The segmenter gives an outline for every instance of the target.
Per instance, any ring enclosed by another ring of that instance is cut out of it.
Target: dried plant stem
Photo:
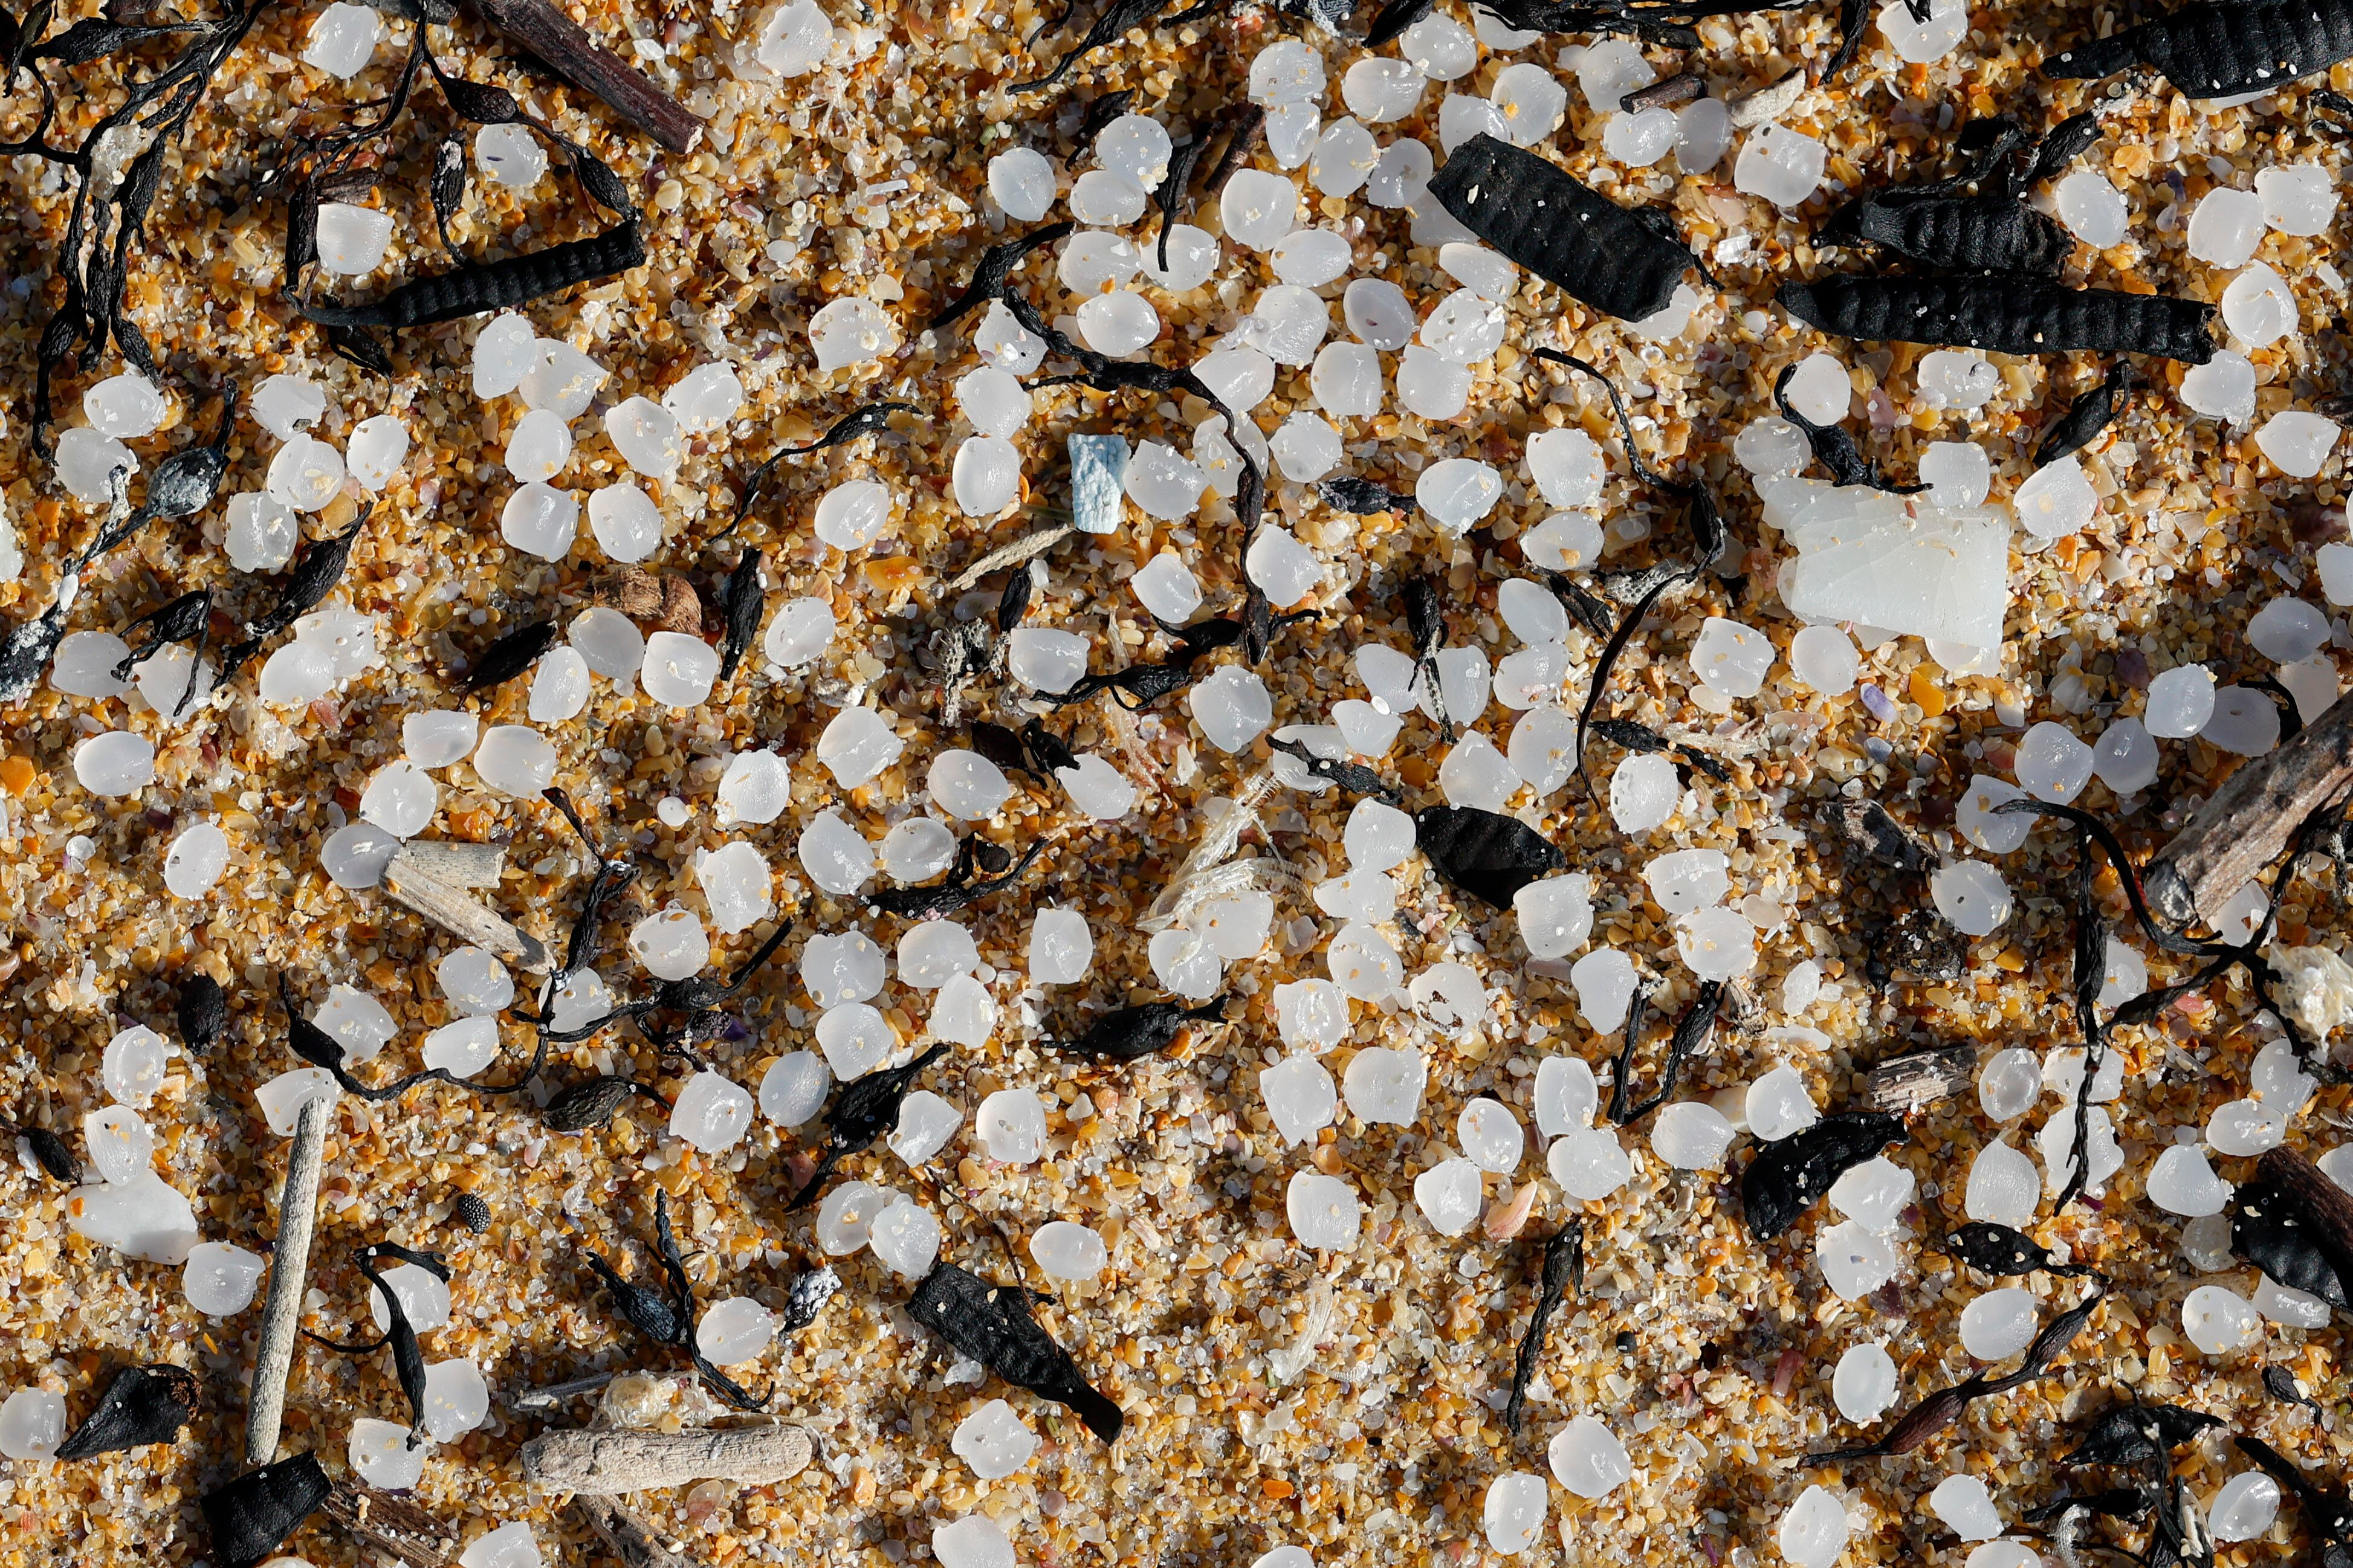
[[[666,1547],[645,1521],[609,1498],[598,1496],[576,1496],[575,1507],[626,1568],[691,1568],[692,1560]]]
[[[2242,763],[2148,866],[2143,879],[2149,903],[2159,915],[2182,926],[2200,918],[2211,925],[2235,894],[2279,858],[2300,824],[2353,784],[2353,694],[2348,694],[2275,750]]]
[[[279,1233],[272,1257],[261,1338],[249,1392],[246,1459],[250,1466],[265,1465],[276,1459],[286,1392],[302,1310],[308,1259],[315,1223],[325,1134],[338,1096],[312,1100],[302,1108],[290,1145],[288,1170],[280,1200]]]
[[[792,1425],[768,1426],[669,1433],[638,1431],[575,1430],[547,1433],[527,1443],[521,1451],[525,1478],[543,1487],[581,1496],[615,1496],[712,1478],[753,1487],[787,1479],[807,1466],[815,1448],[807,1430]]]
[[[322,1507],[338,1524],[406,1568],[442,1568],[449,1560],[447,1544],[454,1536],[449,1528],[411,1500],[348,1480],[336,1483]]]
[[[1921,1049],[1880,1064],[1870,1070],[1862,1100],[1866,1108],[1908,1115],[1964,1091],[1973,1082],[1978,1063],[1974,1046],[1954,1045]]]
[[[543,944],[470,895],[460,884],[444,875],[427,859],[414,858],[405,846],[386,867],[382,886],[392,900],[459,939],[479,945],[533,975],[552,973],[554,963]]]
[[[700,120],[649,78],[599,43],[549,0],[470,0],[474,9],[500,31],[520,43],[565,79],[594,95],[671,153],[682,154],[692,150],[703,129]]]

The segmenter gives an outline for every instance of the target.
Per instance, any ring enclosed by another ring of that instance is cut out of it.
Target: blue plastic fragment
[[[1131,450],[1125,438],[1115,435],[1071,434],[1067,438],[1071,465],[1071,505],[1074,526],[1081,531],[1100,535],[1113,531],[1121,522],[1124,482]]]

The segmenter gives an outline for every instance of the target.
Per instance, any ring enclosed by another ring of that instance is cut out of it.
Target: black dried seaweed
[[[237,406],[237,392],[234,382],[227,384],[212,436],[206,443],[177,451],[161,464],[150,479],[141,505],[127,513],[111,517],[72,567],[77,574],[155,521],[182,519],[204,510],[216,495],[227,468],[227,448]]]
[[[2106,1410],[2086,1429],[2077,1447],[2062,1459],[2063,1465],[2130,1467],[2163,1458],[2168,1451],[2198,1438],[2202,1433],[2225,1425],[2220,1417],[2178,1406],[2160,1404],[2125,1404]]]
[[[470,694],[495,688],[525,673],[554,644],[560,629],[553,618],[529,623],[498,637],[473,665],[458,685],[460,691]]]
[[[1778,1237],[1796,1223],[1847,1171],[1876,1156],[1884,1146],[1905,1140],[1903,1118],[1886,1111],[1852,1110],[1832,1113],[1799,1131],[1764,1145],[1744,1172],[1741,1184],[1745,1224],[1759,1241]]]
[[[2089,445],[2117,417],[2137,380],[2128,360],[2119,360],[2112,364],[2099,384],[2074,400],[2045,433],[2033,450],[2033,466],[2037,470]]]
[[[765,600],[761,585],[761,574],[765,563],[764,552],[747,549],[723,583],[720,599],[724,628],[718,679],[731,680],[756,635]]]
[[[1630,1007],[1607,1116],[1614,1125],[1624,1126],[1637,1122],[1672,1096],[1686,1061],[1703,1048],[1713,1031],[1725,989],[1723,981],[1704,981],[1672,1031],[1656,1090],[1639,1103],[1631,1103],[1633,1055],[1640,1040],[1650,992],[1639,984]]]
[[[185,1369],[168,1363],[127,1367],[112,1380],[95,1408],[60,1444],[53,1456],[59,1460],[74,1461],[150,1445],[174,1441],[195,1410],[199,1395],[197,1379]]]
[[[1567,859],[1560,848],[1518,819],[1474,807],[1443,805],[1426,807],[1415,816],[1417,845],[1444,882],[1500,910],[1511,908],[1514,895],[1526,885],[1566,868]]]
[[[1193,1007],[1172,1002],[1152,1002],[1106,1014],[1078,1038],[1048,1040],[1048,1047],[1060,1053],[1103,1061],[1134,1061],[1166,1048],[1188,1022],[1223,1019],[1226,997],[1220,996]]]
[[[2061,79],[2096,79],[2141,68],[2158,72],[2188,98],[2211,99],[2283,88],[2297,79],[2323,72],[2353,54],[2353,28],[2338,7],[2300,0],[2203,0],[2047,58],[2042,68],[2044,76]]]
[[[602,1127],[634,1096],[642,1096],[669,1111],[672,1103],[651,1086],[634,1078],[617,1075],[600,1075],[573,1085],[556,1094],[541,1113],[547,1127],[561,1133],[578,1133]]]
[[[1782,416],[1806,437],[1814,459],[1831,470],[1834,488],[1862,487],[1902,496],[1920,492],[1925,485],[1898,486],[1883,479],[1875,462],[1864,459],[1853,437],[1839,424],[1817,424],[1793,406],[1786,391],[1799,366],[1795,362],[1784,368],[1775,381],[1773,395]]]
[[[963,292],[932,319],[925,330],[934,331],[950,324],[972,310],[987,302],[1006,300],[1011,275],[1029,256],[1041,247],[1058,242],[1075,231],[1075,224],[1064,219],[986,248]]]
[[[767,939],[724,983],[701,974],[659,982],[645,999],[621,1004],[603,1016],[566,1029],[549,1029],[541,1016],[529,1020],[539,1026],[541,1043],[576,1043],[625,1018],[637,1022],[639,1032],[665,1056],[679,1058],[698,1068],[705,1065],[692,1048],[696,1041],[717,1026],[718,1014],[725,1003],[740,992],[775,953],[793,930],[790,914],[780,919]],[[649,1017],[664,1013],[679,1015],[680,1022],[668,1029],[647,1022]]]
[[[1810,1466],[1889,1456],[1901,1456],[1914,1452],[1957,1419],[1978,1399],[2006,1393],[2052,1373],[2051,1363],[2079,1335],[2104,1298],[2104,1291],[2095,1289],[2075,1308],[2059,1317],[2039,1333],[2024,1353],[2019,1369],[1999,1377],[1980,1373],[1928,1395],[1899,1419],[1880,1440],[1867,1446],[1807,1454],[1800,1462]]]
[[[2202,301],[2097,289],[2076,289],[2020,278],[1907,278],[1840,273],[1804,283],[1792,279],[1781,284],[1775,297],[1784,311],[1828,334],[1857,340],[1971,348],[2029,356],[2070,353],[2140,353],[2202,365],[2216,349],[2212,330],[2218,309]]]
[[[2261,1439],[2235,1433],[2232,1439],[2240,1449],[2296,1497],[2311,1531],[2324,1540],[2324,1568],[2338,1568],[2341,1563],[2353,1563],[2353,1507],[2343,1491],[2322,1488],[2312,1483],[2294,1463]]]
[[[1294,740],[1276,739],[1268,742],[1270,748],[1301,762],[1312,776],[1328,782],[1355,794],[1372,796],[1394,806],[1402,805],[1403,796],[1396,788],[1385,783],[1374,770],[1363,764],[1322,757],[1310,751],[1304,743]]]
[[[1132,29],[1151,24],[1166,7],[1170,0],[1111,0],[1078,44],[1064,54],[1047,76],[1029,81],[1008,84],[1008,91],[1024,93],[1045,90],[1058,85],[1069,72],[1092,53],[1117,43]],[[1039,30],[1042,32],[1060,26],[1063,17]],[[1187,19],[1190,12],[1168,18],[1172,23]]]
[[[1208,142],[1201,136],[1195,134],[1173,144],[1164,179],[1152,196],[1158,216],[1155,247],[1156,267],[1162,273],[1167,271],[1167,245],[1171,228],[1191,212],[1193,204],[1189,185],[1200,160],[1208,150]]]
[[[453,1205],[453,1216],[469,1230],[478,1235],[487,1233],[492,1224],[492,1213],[487,1201],[478,1193],[470,1191],[459,1194]]]
[[[1831,821],[1846,842],[1873,864],[1903,873],[1922,873],[1936,865],[1935,854],[1897,823],[1884,806],[1874,801],[1844,802],[1831,812]]]
[[[1522,1428],[1526,1395],[1543,1349],[1548,1319],[1572,1290],[1582,1291],[1585,1228],[1580,1219],[1567,1223],[1547,1241],[1543,1253],[1538,1289],[1528,1326],[1518,1346],[1504,1421],[1514,1435]]]
[[[2126,1486],[2105,1489],[2101,1492],[2066,1498],[2028,1509],[2019,1516],[2023,1524],[2042,1524],[2072,1512],[2133,1521],[2147,1513],[2153,1500],[2143,1488]]]
[[[1409,515],[1419,505],[1410,498],[1391,491],[1369,480],[1355,476],[1340,476],[1317,481],[1313,487],[1326,505],[1349,515],[1365,516],[1388,512]]]
[[[1041,720],[1033,717],[1024,725],[1019,736],[1020,746],[1027,753],[1028,761],[1025,770],[1044,782],[1062,770],[1079,766],[1079,757],[1061,738],[1046,730]]]
[[[248,1472],[204,1494],[198,1501],[210,1536],[211,1556],[223,1568],[250,1568],[274,1554],[280,1544],[325,1502],[332,1485],[313,1454],[306,1452]]]
[[[841,1279],[830,1266],[823,1266],[797,1275],[787,1288],[785,1300],[778,1314],[778,1335],[797,1333],[813,1323],[825,1306],[841,1289]]]
[[[658,1344],[685,1350],[706,1386],[733,1408],[753,1412],[766,1408],[768,1394],[754,1395],[721,1372],[702,1351],[694,1335],[698,1315],[692,1287],[671,1226],[666,1191],[656,1192],[656,1252],[669,1289],[669,1297],[625,1279],[603,1257],[590,1250],[582,1254],[613,1299],[617,1310],[631,1326]]]
[[[2338,1310],[2353,1310],[2353,1295],[2319,1229],[2285,1190],[2259,1173],[2257,1179],[2236,1187],[2230,1208],[2232,1252],[2258,1268],[2280,1285],[2315,1296]]]
[[[132,620],[118,635],[126,637],[132,630],[144,626],[150,634],[141,647],[126,654],[111,673],[116,681],[128,681],[135,667],[157,656],[168,646],[195,645],[184,691],[171,711],[175,718],[184,712],[194,695],[208,647],[213,598],[209,589],[197,589],[183,595]]]
[[[1405,31],[1430,15],[1433,8],[1433,0],[1386,0],[1377,14],[1363,42],[1367,50],[1377,49],[1397,39]]]
[[[980,899],[1015,884],[1044,852],[1049,841],[1041,837],[1031,839],[1019,858],[1003,875],[986,879],[976,878],[972,860],[962,858],[941,884],[931,887],[881,889],[870,897],[870,905],[882,912],[911,920],[929,920],[950,914]]]
[[[1546,574],[1546,583],[1567,608],[1596,637],[1606,640],[1614,629],[1614,619],[1609,604],[1597,594],[1586,588],[1563,573],[1553,572]]]
[[[1664,211],[1624,207],[1587,186],[1540,155],[1482,132],[1457,147],[1429,183],[1429,193],[1450,215],[1498,251],[1598,311],[1627,321],[1639,321],[1666,309],[1682,277],[1699,267],[1697,259],[1675,235]]]
[[[1443,605],[1435,584],[1427,577],[1416,576],[1406,579],[1402,591],[1415,667],[1415,679],[1447,742],[1453,742],[1457,730],[1443,700],[1443,687],[1433,658],[1445,630]]]
[[[1000,594],[996,617],[997,628],[1000,635],[1015,630],[1026,616],[1034,595],[1041,584],[1044,574],[1043,563],[1034,559],[1009,574]]]
[[[2267,1393],[2277,1401],[2306,1408],[2316,1417],[2326,1415],[2324,1409],[2306,1390],[2302,1383],[2283,1365],[2274,1364],[2265,1367],[2262,1375],[2262,1382]]]
[[[977,721],[970,726],[968,737],[971,749],[1005,771],[1033,772],[1018,732],[1006,726],[986,721]]]
[[[29,1124],[0,1121],[0,1131],[24,1138],[41,1169],[52,1178],[61,1183],[79,1184],[81,1176],[80,1167],[63,1138],[52,1130]]]
[[[2019,1277],[2040,1271],[2068,1277],[2096,1277],[2096,1271],[2085,1264],[2059,1264],[2046,1248],[2023,1232],[2003,1224],[1978,1221],[1968,1223],[1949,1233],[1939,1245],[1943,1251],[1979,1271],[2000,1278]]]
[[[1089,147],[1103,129],[1115,120],[1128,113],[1135,96],[1135,89],[1124,89],[1100,95],[1088,102],[1073,141],[1081,147]]]
[[[826,1180],[841,1159],[862,1150],[897,1129],[904,1100],[919,1075],[948,1051],[945,1044],[938,1044],[901,1067],[875,1070],[839,1087],[825,1119],[826,1144],[817,1165],[786,1206],[787,1213],[815,1202]]]
[[[597,867],[568,937],[563,967],[549,977],[549,994],[587,966],[595,959],[596,929],[606,901],[635,881],[638,872],[633,862],[607,853],[587,827],[564,788],[552,785],[543,791],[543,797],[554,805],[587,850]],[[543,1026],[548,1018],[521,1014],[529,1022]]]
[[[427,1373],[418,1336],[397,1294],[377,1270],[388,1262],[405,1263],[422,1268],[446,1284],[452,1275],[440,1255],[379,1241],[362,1248],[357,1264],[383,1303],[389,1326],[376,1341],[340,1343],[306,1330],[303,1334],[313,1342],[342,1353],[361,1354],[389,1345],[393,1352],[396,1373],[411,1413],[408,1447],[413,1449],[425,1440],[420,1435]]]
[[[926,1276],[907,1305],[909,1315],[962,1353],[980,1362],[1006,1381],[1072,1410],[1098,1438],[1107,1443],[1116,1440],[1124,1421],[1120,1405],[1090,1385],[1071,1356],[1034,1321],[1029,1295],[1018,1289],[992,1286],[956,1265],[942,1262]]]
[[[176,1006],[176,1024],[185,1046],[194,1054],[202,1054],[217,1042],[226,1029],[227,1017],[227,998],[223,988],[208,974],[199,971],[192,974],[181,989]]]
[[[1873,190],[1838,208],[1823,225],[1819,237],[1835,243],[1869,244],[1931,267],[1956,272],[2048,276],[2055,274],[2073,250],[2074,240],[2056,221],[2024,203],[2030,186],[2063,167],[2101,134],[2097,121],[2087,113],[2064,122],[2036,146],[2024,128],[2009,115],[1971,121],[1964,130],[1960,145],[1972,161],[1957,177]]]
[[[293,626],[295,621],[321,605],[342,579],[358,537],[368,520],[374,503],[343,533],[308,544],[280,587],[279,602],[258,619],[247,625],[247,638],[223,651],[223,679],[247,662],[269,637]]]

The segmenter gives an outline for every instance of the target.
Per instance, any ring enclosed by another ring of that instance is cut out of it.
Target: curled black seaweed
[[[2264,1367],[2262,1381],[2266,1391],[2274,1400],[2306,1408],[2316,1417],[2326,1415],[2323,1407],[2307,1393],[2300,1381],[2283,1365],[2274,1364]]]
[[[2023,1232],[2006,1225],[1983,1221],[1968,1223],[1949,1233],[1938,1246],[1947,1253],[1979,1271],[2000,1278],[2019,1277],[2040,1271],[2070,1277],[2096,1277],[2096,1270],[2084,1264],[2059,1264],[2046,1248]]]
[[[560,629],[553,618],[528,623],[497,638],[472,665],[459,683],[460,691],[470,694],[495,688],[527,672],[555,642]]]
[[[1304,743],[1294,740],[1274,739],[1268,742],[1271,749],[1293,758],[1304,765],[1310,774],[1355,794],[1374,797],[1394,806],[1402,805],[1403,795],[1380,778],[1373,769],[1360,763],[1322,757],[1310,751]]]
[[[1327,505],[1348,515],[1364,516],[1390,512],[1407,515],[1419,508],[1414,499],[1393,492],[1369,480],[1355,476],[1339,476],[1317,481],[1313,488]]]
[[[128,1367],[115,1376],[93,1410],[60,1444],[53,1456],[59,1460],[79,1461],[107,1453],[174,1441],[195,1412],[199,1397],[197,1379],[185,1369],[167,1363]]]
[[[1527,1391],[1543,1349],[1548,1319],[1572,1290],[1582,1289],[1585,1232],[1581,1219],[1567,1223],[1547,1241],[1543,1253],[1538,1289],[1529,1322],[1517,1349],[1504,1417],[1506,1427],[1515,1435],[1522,1428]]]
[[[987,879],[975,878],[971,861],[963,852],[943,883],[933,887],[882,889],[871,896],[870,904],[882,912],[910,919],[933,919],[950,914],[984,897],[1014,885],[1044,852],[1050,841],[1042,837],[1031,839],[1018,858],[1004,875]]]
[[[1786,391],[1799,366],[1794,363],[1783,369],[1774,384],[1774,398],[1783,418],[1797,427],[1807,438],[1814,458],[1831,470],[1834,488],[1859,486],[1897,495],[1915,494],[1926,487],[1920,485],[1900,486],[1887,480],[1881,475],[1875,461],[1865,460],[1852,437],[1839,424],[1817,424],[1793,406]]]
[[[2038,441],[2033,453],[2033,466],[2037,470],[2089,445],[2116,418],[2137,381],[2129,361],[2120,359],[2111,365],[2099,384],[2074,400]]]
[[[307,1452],[249,1471],[204,1494],[198,1500],[210,1537],[211,1555],[223,1568],[250,1568],[274,1554],[280,1544],[324,1503],[333,1488],[315,1456]]]
[[[1636,1123],[1672,1096],[1686,1061],[1702,1049],[1713,1032],[1725,988],[1722,981],[1711,980],[1701,983],[1693,1000],[1672,1027],[1655,1092],[1638,1103],[1631,1103],[1633,1056],[1641,1035],[1650,990],[1640,984],[1630,1004],[1607,1117],[1616,1126]]]
[[[1171,0],[1111,0],[1078,44],[1064,54],[1045,78],[1008,85],[1008,90],[1018,94],[1042,91],[1058,85],[1071,70],[1094,51],[1116,44],[1129,30],[1150,24],[1164,12]],[[1059,27],[1069,14],[1066,9],[1064,16],[1039,28],[1040,33]],[[1167,18],[1172,24],[1187,18],[1189,12]]]
[[[376,1341],[343,1344],[305,1330],[305,1336],[328,1348],[346,1354],[362,1354],[389,1345],[393,1352],[396,1373],[410,1412],[408,1447],[413,1449],[422,1442],[422,1415],[427,1373],[418,1336],[397,1293],[385,1281],[379,1268],[390,1262],[406,1263],[423,1269],[447,1284],[452,1274],[438,1254],[413,1249],[388,1242],[377,1242],[362,1248],[357,1264],[384,1305],[389,1327]]]
[[[2085,1431],[2077,1447],[2060,1461],[2068,1466],[2134,1467],[2162,1458],[2168,1450],[2197,1439],[2202,1433],[2225,1425],[2219,1417],[2175,1405],[2135,1403],[2116,1405],[2103,1413]]]
[[[950,324],[977,306],[1006,300],[1011,275],[1030,254],[1073,233],[1076,225],[1064,219],[986,248],[963,292],[932,319],[925,330],[934,331]]]
[[[1090,1384],[1071,1357],[1033,1319],[1029,1295],[1018,1289],[993,1286],[952,1263],[941,1262],[923,1279],[906,1307],[910,1316],[964,1354],[977,1360],[1008,1382],[1071,1409],[1098,1438],[1107,1443],[1116,1440],[1124,1421],[1120,1405]]]
[[[793,922],[789,915],[779,920],[768,938],[723,982],[701,974],[659,982],[645,999],[620,1004],[605,1015],[566,1029],[549,1029],[544,1015],[528,1019],[538,1026],[541,1043],[573,1043],[591,1037],[625,1018],[635,1022],[643,1037],[666,1057],[675,1057],[698,1068],[705,1065],[694,1049],[695,1042],[717,1026],[719,1011],[762,969],[790,933]],[[679,1022],[669,1028],[648,1023],[649,1018],[659,1014],[678,1015]]]
[[[698,1315],[692,1287],[672,1228],[665,1190],[656,1192],[656,1252],[669,1289],[668,1297],[626,1279],[598,1253],[584,1250],[583,1256],[607,1289],[622,1318],[647,1338],[659,1344],[686,1351],[706,1387],[734,1409],[752,1411],[765,1409],[769,1395],[755,1395],[721,1372],[701,1350],[694,1335]]]
[[[2020,122],[2007,115],[1970,121],[1961,133],[1961,151],[1971,155],[1969,164],[1956,177],[1875,189],[1842,205],[1825,222],[1819,237],[1834,243],[1868,244],[1935,268],[1955,272],[2011,274],[2043,278],[2056,273],[2073,248],[2074,239],[2054,220],[2024,203],[2029,187],[2063,168],[2100,136],[2099,121],[2088,112],[2065,121],[2037,144]]]
[[[1048,1047],[1062,1054],[1103,1061],[1132,1062],[1166,1048],[1188,1022],[1223,1019],[1226,997],[1220,996],[1193,1007],[1172,1002],[1154,1002],[1119,1010],[1104,1016],[1076,1038],[1050,1040]]]
[[[1888,1111],[1850,1110],[1824,1116],[1810,1126],[1763,1146],[1744,1173],[1741,1184],[1745,1224],[1760,1241],[1778,1236],[1794,1225],[1847,1171],[1874,1157],[1885,1146],[1905,1139],[1903,1119]]]
[[[825,1117],[826,1144],[817,1165],[786,1206],[786,1212],[797,1210],[816,1200],[827,1178],[842,1157],[860,1152],[897,1129],[904,1100],[918,1075],[948,1051],[945,1044],[938,1044],[901,1067],[875,1070],[839,1087]]]
[[[765,563],[764,552],[746,549],[723,584],[720,600],[724,628],[718,679],[731,680],[756,635],[765,600],[761,585],[761,574]]]
[[[126,654],[111,671],[115,681],[128,681],[134,668],[159,655],[166,647],[194,644],[187,679],[171,714],[175,718],[184,712],[195,694],[209,643],[213,595],[209,589],[198,589],[180,595],[133,619],[118,635],[124,636],[143,626],[150,635],[140,647]]]
[[[1475,807],[1443,805],[1426,807],[1416,815],[1416,844],[1445,883],[1499,910],[1510,908],[1517,892],[1528,884],[1566,868],[1567,858],[1559,847],[1518,819]]]
[[[248,637],[224,650],[222,657],[224,679],[253,657],[268,638],[292,626],[296,620],[322,604],[342,579],[355,543],[372,511],[372,504],[343,533],[308,544],[280,587],[278,603],[247,627]]]
[[[2338,1310],[2353,1310],[2353,1295],[2326,1229],[2296,1202],[2293,1194],[2260,1171],[2256,1179],[2234,1189],[2230,1208],[2232,1252],[2255,1266],[2279,1284],[2315,1296]]]

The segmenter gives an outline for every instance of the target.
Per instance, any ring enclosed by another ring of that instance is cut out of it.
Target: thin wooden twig
[[[2154,911],[2178,925],[2219,920],[2230,899],[2280,857],[2298,826],[2353,784],[2353,693],[2347,694],[2292,738],[2263,756],[2243,763],[2146,868],[2143,886]]]
[[[593,94],[672,153],[691,152],[702,132],[702,121],[644,74],[598,42],[549,0],[470,0],[474,9],[497,29],[510,37],[568,82]]]
[[[575,1496],[575,1508],[627,1568],[692,1568],[692,1560],[663,1545],[649,1525],[609,1497]]]
[[[716,1478],[749,1487],[784,1480],[800,1472],[811,1459],[815,1448],[809,1432],[797,1426],[770,1425],[734,1428],[662,1432],[581,1429],[546,1433],[524,1445],[521,1455],[526,1479],[550,1489],[586,1496],[615,1496]]]
[[[410,1500],[348,1480],[337,1481],[323,1505],[324,1511],[351,1533],[409,1568],[441,1568],[450,1561],[447,1546],[456,1533],[445,1523]]]
[[[503,873],[507,850],[503,846],[457,841],[412,840],[402,846],[399,855],[410,864],[459,887],[477,889],[496,887]]]
[[[339,1096],[332,1094],[308,1102],[301,1110],[290,1145],[288,1172],[280,1197],[279,1234],[271,1259],[265,1314],[249,1395],[246,1460],[250,1467],[274,1462],[305,1289],[308,1257],[314,1227],[325,1132]]]
[[[388,897],[459,939],[483,947],[506,962],[535,975],[553,973],[554,961],[543,944],[472,897],[459,884],[438,873],[404,846],[386,866],[382,883]]]

